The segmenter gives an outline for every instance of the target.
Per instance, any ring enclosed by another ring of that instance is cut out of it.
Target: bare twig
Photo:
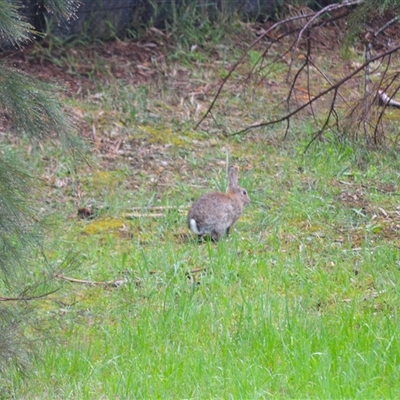
[[[305,149],[305,153],[307,151],[310,146],[315,140],[321,136],[325,129],[328,125],[332,114],[336,114],[335,113],[334,107],[338,89],[337,87],[334,91],[334,97],[331,103],[331,106],[327,117],[324,124],[317,132],[312,138],[307,145]]]
[[[374,140],[376,144],[377,142],[378,134],[378,130],[379,124],[382,119],[387,106],[390,105],[400,104],[390,98],[389,97],[389,102],[384,104],[383,110],[381,112],[378,118],[378,120],[376,124],[375,123],[374,136]],[[398,86],[395,91],[393,95],[394,97],[400,89],[400,87]],[[378,93],[379,95],[379,90]]]
[[[364,42],[365,50],[365,61],[367,62],[371,57],[371,52],[373,45],[373,41],[383,32],[391,25],[397,22],[399,18],[396,16],[389,21],[376,31],[373,33],[369,32],[368,31],[364,37],[365,43]],[[365,92],[366,104],[365,102],[366,114],[371,107],[371,105],[369,101],[370,97],[369,87],[371,71],[370,70],[370,63],[365,68]],[[364,120],[364,134],[367,141],[369,137],[367,127],[367,117]],[[374,133],[375,140],[376,138],[376,128]],[[378,124],[377,123],[376,127],[377,128]]]
[[[332,82],[326,74],[315,64],[311,58],[308,59],[308,60],[311,65],[319,72],[328,83],[329,84],[332,86],[333,84]],[[339,91],[338,90],[338,95],[347,106],[349,106],[349,104],[345,98],[341,95]]]
[[[294,45],[292,46],[293,54],[297,51],[298,45],[305,30],[311,27],[312,23],[320,16],[338,9],[350,7],[361,4],[364,0],[351,0],[338,4],[329,5],[317,12],[312,12],[304,15],[300,15],[285,19],[286,20],[279,21],[266,30],[255,40],[248,46],[239,59],[228,72],[222,81],[215,96],[207,110],[195,127],[196,130],[209,114],[210,114],[226,83],[237,68],[246,58],[249,51],[253,48],[264,38],[279,27],[298,20],[304,20],[308,21],[298,35]],[[290,59],[292,64],[294,56]],[[289,67],[289,72],[291,69],[291,64]]]
[[[58,288],[54,290],[41,295],[32,296],[28,296],[8,297],[0,297],[0,302],[19,301],[28,301],[41,299],[50,295],[58,291],[60,289]]]
[[[245,134],[252,129],[274,125],[286,121],[285,139],[289,130],[291,118],[307,108],[313,118],[317,120],[315,102],[327,95],[332,95],[327,116],[321,124],[323,128],[317,130],[312,136],[311,143],[322,135],[324,129],[339,127],[338,101],[339,97],[347,106],[346,120],[351,121],[349,116],[353,116],[357,122],[357,132],[363,130],[366,142],[371,139],[377,144],[386,106],[397,107],[396,101],[392,100],[392,94],[389,102],[385,91],[377,93],[377,89],[383,89],[381,85],[371,88],[370,75],[375,71],[380,70],[384,62],[388,63],[385,73],[381,77],[382,82],[387,79],[386,75],[392,54],[399,51],[400,45],[396,44],[375,56],[371,56],[371,50],[375,39],[390,26],[398,22],[400,18],[397,15],[374,32],[367,32],[364,38],[365,50],[365,59],[363,64],[335,83],[313,61],[311,52],[312,48],[313,31],[325,25],[342,19],[352,13],[355,6],[363,5],[366,0],[345,0],[338,4],[330,4],[320,10],[294,16],[278,22],[262,32],[247,48],[244,52],[228,71],[226,76],[219,85],[217,92],[207,110],[196,126],[196,129],[209,115],[214,118],[212,111],[225,85],[239,65],[244,63],[249,51],[257,45],[264,38],[269,38],[264,50],[252,67],[248,75],[249,82],[253,74],[260,74],[256,84],[266,78],[265,69],[279,61],[287,62],[287,80],[290,86],[284,100],[288,104],[283,116],[275,115],[274,119],[251,125],[228,136]],[[365,72],[365,94],[351,110],[352,104],[341,94],[341,87],[347,82],[362,71]],[[329,86],[313,96],[312,73],[311,66],[328,82]],[[305,72],[306,76],[306,92],[308,97],[302,105],[296,101],[302,100],[298,95],[299,84]],[[373,106],[378,95],[384,105],[377,121]],[[263,62],[272,51],[272,46],[280,45],[285,43],[285,50],[280,46],[279,53],[266,63]],[[295,57],[303,40],[306,44],[306,50],[303,57]],[[295,34],[295,40],[289,43],[283,39]],[[302,27],[293,29],[294,21],[301,21]],[[300,65],[295,64],[295,60],[301,60]],[[286,104],[274,104],[280,108]],[[372,66],[375,61],[379,61],[377,66]],[[279,28],[285,27],[283,34]],[[288,53],[291,59],[286,61]]]
[[[268,126],[279,123],[285,121],[289,119],[319,99],[333,91],[337,91],[339,87],[363,70],[367,64],[371,63],[375,61],[383,58],[399,50],[400,49],[400,45],[398,45],[373,57],[367,62],[365,62],[351,73],[346,76],[335,84],[324,90],[315,96],[304,104],[298,107],[293,111],[288,113],[281,117],[273,120],[252,125],[230,135],[231,136],[245,134],[249,131],[253,129]]]
[[[293,21],[306,18],[314,14],[312,13],[306,15],[296,16],[283,21],[280,21],[271,26],[270,28],[265,31],[255,40],[250,44],[239,59],[228,72],[228,74],[224,77],[212,102],[206,112],[197,124],[196,123],[195,129],[197,129],[205,119],[211,112],[218,98],[221,93],[224,86],[236,69],[246,58],[249,51],[253,48],[265,37],[271,32],[281,25],[285,24],[290,21]]]
[[[308,20],[298,34],[295,44],[292,49],[292,53],[291,62],[289,68],[288,77],[290,74],[295,54],[297,52],[300,41],[302,39],[304,32],[308,31],[309,29],[313,27],[313,23],[322,16],[326,14],[340,9],[346,7],[354,6],[362,3],[365,0],[354,0],[352,1],[344,2],[340,4],[333,4],[329,5],[314,13],[306,15]]]
[[[195,274],[201,272],[206,271],[206,268],[195,268],[190,271],[188,271],[188,274]]]
[[[375,38],[384,31],[390,26],[399,21],[399,16],[397,16],[390,20],[380,28],[373,34],[374,39]]]

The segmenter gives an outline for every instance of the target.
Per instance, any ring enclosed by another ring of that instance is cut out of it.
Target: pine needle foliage
[[[24,42],[29,41],[32,37],[33,31],[33,27],[26,21],[23,18],[18,12],[18,5],[5,1],[0,1],[0,38],[10,43],[15,46],[17,46]]]
[[[43,0],[38,2],[43,7],[48,11],[54,14],[58,20],[63,21],[67,21],[72,18],[76,18],[76,12],[79,7],[80,2],[75,0]]]
[[[365,0],[356,8],[354,10],[351,14],[347,25],[348,29],[347,36],[349,42],[353,39],[354,35],[359,31],[367,21],[372,19],[378,15],[382,15],[387,12],[398,14],[400,13],[400,0]]]
[[[71,121],[63,110],[63,106],[52,85],[41,82],[22,72],[16,71],[2,64],[0,71],[0,105],[10,119],[17,134],[26,135],[35,140],[43,140],[52,136],[57,136],[67,144],[74,140],[71,134]]]
[[[22,370],[26,364],[28,355],[26,351],[21,352],[22,343],[26,343],[25,338],[21,335],[20,324],[24,321],[26,322],[27,318],[26,314],[22,312],[20,307],[17,308],[9,305],[9,306],[0,308],[0,331],[2,335],[0,342],[0,373],[6,370],[10,363],[14,364],[18,369]],[[1,378],[0,381],[0,392],[2,388],[1,385]]]
[[[34,309],[28,303],[28,295],[43,296],[49,289],[49,281],[52,276],[51,268],[45,260],[43,248],[43,219],[33,201],[32,193],[37,183],[35,179],[27,174],[27,169],[23,162],[14,157],[10,157],[3,151],[0,155],[0,373],[0,398],[3,392],[5,371],[10,368],[23,366],[32,350],[31,343],[24,338],[24,326],[34,324]],[[36,80],[27,74],[15,70],[5,63],[0,66],[0,99],[1,117],[7,119],[9,127],[13,135],[29,137],[33,141],[42,143],[47,139],[58,139],[70,148],[76,148],[77,140],[73,134],[72,119],[63,111],[63,105],[57,95],[58,91],[54,86]],[[20,1],[0,0],[0,43],[18,47],[32,39],[34,32],[33,28],[20,14]],[[78,5],[78,1],[66,0],[44,0],[37,3],[38,7],[45,7],[48,12],[52,12],[60,21],[65,21],[74,16]],[[34,260],[37,265],[38,257],[43,261],[42,271],[31,271]]]
[[[0,161],[0,279],[10,285],[18,269],[25,265],[31,249],[41,245],[40,224],[40,220],[34,207],[28,200],[31,188],[34,184],[34,179],[31,178],[16,165],[16,160],[5,160],[4,155]]]

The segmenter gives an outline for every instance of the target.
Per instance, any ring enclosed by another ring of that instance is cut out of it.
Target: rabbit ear
[[[238,187],[238,172],[236,168],[232,166],[230,166],[228,170],[228,180],[229,188],[234,188]]]

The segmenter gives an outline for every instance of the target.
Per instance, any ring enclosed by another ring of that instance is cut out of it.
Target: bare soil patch
[[[51,49],[49,45],[45,43],[41,44],[33,43],[23,48],[2,53],[1,57],[18,69],[33,75],[42,80],[59,84],[66,87],[66,95],[74,95],[84,93],[95,88],[96,79],[106,80],[111,77],[124,80],[127,84],[136,85],[148,82],[156,72],[155,65],[165,59],[166,44],[162,41],[144,41],[137,42],[115,40],[117,41],[74,46],[68,45],[62,48]],[[58,60],[63,59],[62,65]]]

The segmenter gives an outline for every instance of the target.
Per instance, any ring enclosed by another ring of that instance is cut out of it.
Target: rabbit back
[[[190,230],[199,236],[210,235],[212,240],[218,240],[221,236],[229,234],[230,228],[234,225],[241,215],[244,205],[249,204],[250,199],[246,190],[238,185],[238,170],[231,165],[228,170],[228,189],[226,193],[216,192],[211,192],[204,195],[194,202],[188,214],[187,223]]]
[[[232,197],[228,194],[217,192],[211,192],[202,196],[195,202],[193,204],[188,215],[188,227],[196,234],[200,236],[206,235],[210,235],[213,240],[218,240],[221,236],[226,235],[241,215],[243,206],[235,197],[231,198]]]

